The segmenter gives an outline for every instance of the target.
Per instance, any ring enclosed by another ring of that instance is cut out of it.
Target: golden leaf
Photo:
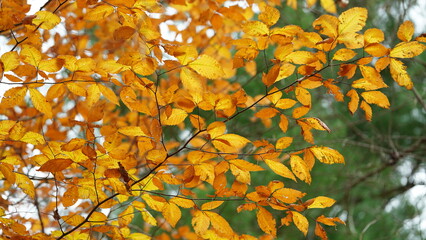
[[[165,205],[165,207],[162,212],[164,217],[169,224],[173,227],[175,227],[177,223],[180,219],[182,214],[181,215],[181,211],[177,205],[173,203],[169,203]]]
[[[99,21],[105,19],[114,12],[114,7],[113,7],[109,5],[105,4],[103,5],[99,5],[92,9],[88,10],[88,11],[84,17],[85,20],[94,21]]]
[[[402,41],[407,42],[411,41],[412,37],[414,33],[414,23],[408,20],[404,22],[399,26],[397,33],[398,38]]]
[[[248,143],[251,141],[248,139],[239,135],[233,134],[224,134],[217,137],[213,140],[213,145],[218,149],[225,152],[230,151],[237,151],[242,148]]]
[[[368,44],[376,43],[380,43],[380,42],[384,41],[384,33],[380,29],[374,28],[370,28],[372,29],[367,29],[364,34],[364,41]]]
[[[317,196],[319,197],[314,198],[312,203],[307,207],[308,209],[313,208],[324,208],[332,206],[336,201],[333,199],[327,197],[321,196]]]
[[[205,203],[201,206],[201,210],[212,210],[218,207],[223,204],[224,201],[213,201]]]
[[[301,120],[302,121],[310,127],[315,129],[318,130],[326,131],[331,132],[331,131],[327,125],[322,121],[318,118],[312,117],[308,118],[306,118],[298,119],[297,122],[298,124]]]
[[[37,17],[32,20],[32,23],[36,25],[40,25],[41,24],[40,28],[44,29],[49,30],[53,28],[62,21],[61,20],[56,14],[55,14],[49,11],[39,11],[35,13],[36,16]]]
[[[330,226],[335,226],[336,224],[336,222],[343,224],[345,224],[341,219],[337,217],[331,218],[326,217],[323,215],[319,216],[316,220],[316,221],[324,224]]]
[[[193,208],[195,204],[193,200],[188,199],[184,198],[178,196],[178,197],[171,198],[169,202],[173,203],[180,207],[187,208]]]
[[[296,64],[309,64],[314,62],[318,60],[318,58],[312,52],[304,51],[296,51],[292,52],[285,57],[284,61],[287,61]]]
[[[407,88],[408,89],[412,89],[413,85],[413,84],[406,70],[406,66],[401,61],[391,58],[390,61],[390,72],[392,77],[399,85]]]
[[[319,161],[323,163],[329,164],[340,163],[344,163],[344,157],[337,151],[333,149],[327,147],[319,146],[309,147],[310,150]]]
[[[4,65],[4,72],[10,71],[15,69],[15,68],[19,66],[20,62],[17,52],[13,51],[14,52],[7,52],[2,55],[0,59],[3,63]]]
[[[323,8],[328,12],[336,14],[335,13],[337,12],[336,7],[335,1],[333,0],[320,0],[320,3]]]
[[[269,30],[268,26],[264,23],[259,21],[249,21],[242,26],[243,31],[247,34],[254,37],[258,37],[265,36],[269,35]]]
[[[277,190],[276,189],[273,193],[273,196],[279,200],[284,203],[288,203],[289,204],[294,203],[304,196],[306,194],[294,189],[288,188],[281,188]]]
[[[270,167],[273,172],[283,177],[291,179],[295,181],[297,181],[294,175],[290,170],[290,169],[283,164],[279,162],[271,160],[265,159],[265,163]]]
[[[265,5],[264,8],[258,17],[259,19],[260,20],[267,25],[270,26],[274,25],[279,19],[280,17],[280,12],[275,8],[268,5]]]
[[[140,127],[136,126],[127,126],[125,127],[121,127],[118,131],[118,132],[123,134],[127,136],[147,136]]]
[[[50,104],[42,94],[37,90],[33,88],[29,88],[30,96],[32,102],[35,108],[39,111],[45,114],[47,118],[52,118],[52,108]]]
[[[41,70],[49,72],[55,72],[59,71],[62,67],[64,63],[65,62],[61,59],[55,58],[47,60],[41,60],[39,64],[38,63],[38,68]]]
[[[16,173],[18,174],[15,174],[15,183],[18,187],[22,189],[22,191],[26,194],[31,198],[34,199],[35,195],[35,190],[33,182],[25,175],[20,173]]]
[[[104,97],[108,99],[111,102],[117,105],[119,105],[119,100],[117,96],[114,91],[107,87],[101,84],[97,84],[98,88]]]
[[[241,169],[247,171],[263,171],[264,169],[258,165],[254,164],[244,160],[240,159],[234,159],[229,161],[229,163],[236,166]]]
[[[292,171],[300,180],[304,181],[309,184],[311,183],[312,179],[307,165],[302,158],[296,155],[292,155],[290,158],[290,163]]]
[[[350,49],[342,48],[343,49],[339,49],[333,56],[333,60],[343,61],[347,61],[353,58],[357,53]]]
[[[291,137],[281,137],[281,138],[277,140],[275,148],[278,149],[284,149],[290,146],[293,141],[293,138]]]
[[[188,116],[187,112],[181,109],[175,108],[173,108],[171,113],[168,117],[164,111],[161,115],[161,123],[165,125],[176,125],[183,122],[186,118]]]
[[[222,67],[217,61],[217,60],[207,55],[201,55],[199,58],[189,63],[188,66],[194,70],[202,76],[203,76],[210,79],[215,79],[223,77],[225,74]]]
[[[426,46],[416,41],[411,41],[413,42],[402,42],[398,44],[392,49],[391,50],[389,56],[393,58],[412,58],[421,54],[426,48]]]
[[[383,108],[389,108],[390,104],[388,98],[382,92],[378,91],[370,91],[366,92],[362,92],[361,95],[366,102],[370,104],[375,104]]]
[[[295,225],[306,237],[308,230],[309,226],[309,222],[308,222],[307,218],[298,212],[294,211],[291,211],[292,215],[292,218]]]
[[[40,51],[34,47],[30,45],[26,44],[24,44],[21,49],[20,55],[23,57],[23,61],[37,67],[42,57]]]
[[[46,162],[37,170],[39,171],[52,172],[59,172],[69,167],[73,162],[71,159],[67,159],[57,158],[58,159],[53,159]]]
[[[227,237],[230,237],[234,235],[234,233],[228,222],[220,215],[214,212],[208,211],[203,212],[210,218],[210,222],[211,224],[218,232]]]
[[[295,91],[296,97],[296,98],[302,105],[306,106],[310,106],[311,104],[311,95],[308,90],[305,89],[300,87],[296,87]]]
[[[361,30],[365,25],[368,14],[368,13],[367,9],[358,7],[354,7],[342,13],[339,17],[339,22],[338,29],[339,37],[348,34],[357,32]]]
[[[286,98],[283,99],[279,99],[277,103],[276,102],[275,107],[282,109],[288,109],[294,106],[294,105],[298,102],[292,99]]]
[[[196,210],[193,215],[193,217],[191,223],[197,235],[201,235],[209,228],[210,224],[210,218],[204,212],[197,210]]]
[[[356,90],[352,89],[345,95],[349,97],[350,97],[350,101],[348,103],[348,108],[351,113],[353,115],[358,108],[359,102],[359,96]]]
[[[360,108],[365,112],[365,116],[366,120],[371,121],[372,117],[372,109],[370,105],[364,101],[361,101]]]
[[[322,15],[314,21],[312,25],[315,29],[319,30],[320,33],[334,39],[338,36],[337,30],[338,30],[339,19],[337,17],[329,15]]]
[[[23,142],[28,143],[35,145],[41,144],[45,144],[45,142],[44,138],[41,134],[29,131],[28,133],[27,131],[21,139],[18,139]]]
[[[261,229],[267,234],[271,234],[274,238],[276,235],[276,222],[272,214],[264,208],[263,207],[259,207],[259,209],[256,215],[258,224]]]

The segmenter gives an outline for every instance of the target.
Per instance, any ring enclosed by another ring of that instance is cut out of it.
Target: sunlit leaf
[[[33,24],[38,25],[42,24],[41,25],[40,27],[43,29],[49,30],[53,28],[62,21],[61,20],[56,14],[55,14],[49,11],[39,11],[35,13],[36,16],[37,17],[32,20]]]
[[[309,226],[309,222],[308,222],[307,218],[298,212],[294,211],[291,211],[293,219],[293,221],[297,228],[306,236],[308,231]]]

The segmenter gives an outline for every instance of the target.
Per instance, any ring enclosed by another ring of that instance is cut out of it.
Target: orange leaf
[[[287,167],[281,163],[276,161],[265,159],[265,163],[270,167],[273,172],[283,177],[291,179],[295,181],[296,181],[296,179],[295,177],[288,167]]]
[[[292,155],[290,158],[290,163],[292,170],[292,171],[300,180],[304,181],[309,184],[311,183],[312,179],[307,165],[302,158],[296,155]]]
[[[360,108],[365,111],[365,116],[366,120],[371,121],[372,117],[372,109],[370,105],[364,101],[361,101]]]
[[[337,217],[331,218],[326,217],[323,215],[319,216],[316,220],[316,221],[324,224],[330,226],[335,226],[337,221],[337,223],[345,224],[341,219]]]
[[[22,189],[22,191],[26,194],[31,198],[34,199],[35,195],[35,188],[33,183],[26,175],[19,173],[20,174],[15,174],[15,183],[18,187]]]
[[[201,235],[209,228],[210,224],[210,219],[208,215],[201,211],[196,210],[193,215],[192,221],[191,222],[195,232],[197,235]]]
[[[319,197],[314,198],[312,203],[308,206],[308,209],[313,208],[324,208],[332,206],[336,201],[333,199],[327,197],[321,196],[317,196]]]
[[[228,222],[220,215],[214,212],[208,211],[203,212],[210,218],[211,225],[220,233],[224,235],[225,236],[230,237],[235,234],[234,233]]]
[[[408,42],[411,40],[414,33],[414,26],[413,22],[407,20],[400,25],[398,29],[397,34],[398,37],[401,41]]]
[[[288,188],[282,188],[275,191],[274,190],[273,196],[279,200],[284,203],[288,203],[289,204],[294,203],[304,196],[306,194],[294,189]]]
[[[258,17],[259,19],[260,20],[267,25],[270,26],[274,25],[279,19],[280,17],[280,11],[275,8],[268,5],[265,5],[264,8]]]
[[[177,222],[180,220],[181,216],[181,211],[177,205],[173,203],[168,203],[170,204],[166,204],[165,207],[162,212],[164,217],[169,224],[173,227],[175,227]]]
[[[69,167],[73,162],[71,159],[67,159],[57,158],[58,159],[53,159],[46,162],[38,169],[38,171],[53,172],[51,173],[58,172],[59,172]]]
[[[274,218],[271,213],[264,208],[263,207],[259,207],[259,209],[256,215],[257,217],[257,221],[259,226],[266,234],[270,234],[275,237],[276,235],[276,222]]]
[[[52,118],[52,109],[50,104],[42,94],[37,90],[33,88],[30,88],[29,90],[31,99],[35,108],[46,115],[47,118]]]
[[[296,87],[295,91],[296,97],[296,98],[302,105],[306,106],[310,106],[311,104],[311,95],[308,90],[305,89],[300,87]]]
[[[319,161],[323,163],[329,164],[340,163],[344,163],[344,157],[337,151],[333,149],[326,147],[319,146],[309,147],[310,150]]]
[[[321,240],[328,240],[328,238],[326,232],[322,226],[318,223],[316,223],[315,231],[315,235],[321,238]]]
[[[359,96],[356,90],[352,89],[345,95],[351,98],[348,104],[348,108],[351,113],[353,115],[358,108],[359,102]]]
[[[371,104],[375,104],[383,108],[389,108],[390,104],[388,98],[382,92],[378,91],[370,91],[366,92],[362,92],[361,95],[367,103]]]
[[[276,149],[284,149],[290,146],[293,141],[293,138],[291,137],[281,137],[281,138],[277,140],[276,145]]]
[[[413,85],[413,84],[406,70],[406,66],[400,61],[392,58],[390,60],[390,70],[392,78],[401,86],[405,87],[408,89],[412,89]]]
[[[201,206],[201,210],[212,210],[218,207],[222,204],[223,204],[224,201],[212,201],[210,202],[205,203]]]
[[[350,49],[342,48],[344,49],[339,49],[333,56],[333,60],[343,61],[347,61],[351,59],[356,56],[357,53]]]
[[[293,217],[293,221],[297,228],[306,236],[308,231],[309,226],[309,222],[308,222],[307,218],[298,212],[294,211],[291,211]]]

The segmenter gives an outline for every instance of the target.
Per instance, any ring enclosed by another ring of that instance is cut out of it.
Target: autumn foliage
[[[325,122],[309,113],[318,104],[311,94],[316,91],[329,93],[339,102],[346,102],[351,115],[360,110],[368,121],[372,119],[374,106],[390,108],[389,100],[383,92],[392,82],[382,78],[382,72],[389,72],[396,83],[410,90],[413,86],[403,61],[421,54],[425,49],[425,36],[414,38],[414,24],[406,20],[396,33],[401,42],[395,46],[384,45],[385,35],[379,28],[364,29],[369,12],[363,8],[346,9],[338,15],[334,1],[307,1],[308,7],[319,4],[329,13],[316,18],[310,30],[280,22],[280,1],[244,1],[246,5],[230,4],[235,1],[186,0],[107,0],[50,1],[33,15],[26,14],[31,7],[24,0],[5,0],[1,2],[0,31],[8,40],[8,51],[2,54],[0,60],[1,88],[8,87],[0,103],[0,187],[0,239],[97,239],[101,236],[119,239],[271,239],[293,223],[305,236],[310,230],[321,239],[327,239],[327,227],[345,224],[340,218],[321,215],[313,219],[304,216],[310,209],[331,207],[335,202],[330,196],[304,197],[306,193],[289,186],[314,182],[310,173],[317,161],[327,164],[344,163],[344,158],[336,149],[315,145],[314,134],[332,132]],[[234,212],[249,211],[255,216],[264,236],[251,236],[230,225],[218,210],[230,201],[240,203]],[[254,126],[266,129],[277,126],[277,139],[265,139],[261,136],[248,135],[236,127],[242,118]],[[259,93],[249,94],[237,77],[243,72],[260,86]],[[258,185],[253,184],[252,178],[263,171],[276,175],[275,180]],[[141,217],[143,224],[135,227],[130,223]],[[299,137],[306,142],[302,146],[292,142]],[[300,136],[290,134],[288,129],[299,129]],[[265,59],[266,51],[273,51],[273,59]],[[286,1],[290,7],[297,7],[297,1]]]

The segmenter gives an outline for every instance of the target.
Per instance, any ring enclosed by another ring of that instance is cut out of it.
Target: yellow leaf
[[[212,123],[208,126],[207,131],[209,134],[211,139],[213,139],[219,136],[224,134],[226,130],[226,125],[222,122],[217,121]]]
[[[16,121],[8,120],[0,120],[0,135],[8,135],[9,133],[9,132],[16,123]]]
[[[149,240],[153,239],[149,236],[145,234],[141,233],[133,233],[129,234],[129,235],[127,239],[132,240]]]
[[[390,50],[386,47],[379,43],[372,43],[374,44],[370,44],[363,49],[366,51],[366,52],[374,57],[382,57],[389,54]]]
[[[281,138],[277,140],[275,148],[278,149],[284,149],[290,146],[293,141],[293,138],[291,137],[281,137]]]
[[[309,222],[308,222],[307,218],[298,212],[294,211],[291,211],[292,215],[292,218],[295,225],[306,237],[308,230],[309,226]]]
[[[243,31],[247,34],[254,37],[258,37],[265,36],[269,35],[269,30],[268,26],[264,23],[259,21],[249,21],[242,26]]]
[[[200,96],[197,97],[200,98],[201,98],[203,91],[203,86],[200,78],[199,75],[198,75],[188,68],[183,67],[181,71],[180,76],[181,81],[184,88],[189,90],[191,93],[195,93]]]
[[[292,117],[296,119],[302,117],[307,114],[310,110],[310,106],[301,106],[299,107],[298,107],[293,110]]]
[[[40,51],[34,47],[26,44],[22,46],[20,54],[23,58],[23,61],[36,67],[37,67],[42,57]]]
[[[176,125],[181,123],[185,120],[188,115],[186,111],[182,110],[183,109],[174,108],[169,116],[168,117],[164,111],[161,115],[161,123],[165,125]]]
[[[195,204],[193,200],[188,199],[181,197],[175,197],[171,199],[170,200],[169,202],[173,203],[179,206],[179,207],[188,208],[193,208]]]
[[[343,61],[347,61],[353,58],[357,53],[350,49],[342,48],[343,49],[339,49],[333,56],[333,60]]]
[[[16,179],[15,175],[17,174],[13,172],[13,165],[5,163],[1,163],[0,161],[0,172],[3,176],[8,182],[10,184],[14,184]],[[1,207],[0,210],[0,217],[2,216],[1,211]]]
[[[90,216],[89,221],[90,222],[94,225],[102,225],[106,224],[107,218],[107,216],[101,212],[92,212],[94,213]]]
[[[312,117],[308,118],[304,118],[296,120],[298,124],[298,122],[302,121],[310,127],[315,129],[318,130],[326,131],[331,132],[331,131],[325,123],[318,118]]]
[[[360,108],[365,112],[365,116],[366,120],[371,121],[372,117],[372,110],[371,106],[364,101],[361,101]]]
[[[33,182],[25,175],[18,173],[16,174],[15,175],[15,183],[18,187],[22,189],[22,191],[26,194],[31,198],[34,199],[35,195],[35,190]]]
[[[194,70],[202,76],[211,79],[215,79],[223,77],[225,74],[222,67],[217,61],[217,60],[207,55],[201,55],[199,58],[188,64],[188,66]]]
[[[41,144],[45,144],[45,142],[44,138],[41,134],[33,132],[29,131],[31,132],[26,132],[22,138],[21,137],[20,141],[31,144],[36,145]]]
[[[17,52],[13,51],[14,52],[7,52],[2,55],[1,58],[0,58],[4,65],[4,72],[10,71],[15,69],[15,68],[19,66],[20,62]]]
[[[118,222],[120,226],[126,226],[130,224],[134,217],[134,207],[130,205],[123,211],[118,215]]]
[[[284,203],[288,203],[289,204],[294,203],[304,196],[306,194],[294,189],[288,188],[281,188],[273,192],[273,196],[279,200]]]
[[[159,163],[164,161],[166,159],[167,155],[167,154],[162,148],[161,150],[157,149],[153,149],[148,152],[146,156],[146,159],[151,161],[155,163]]]
[[[97,84],[92,84],[88,87],[87,91],[87,95],[86,100],[87,106],[91,108],[99,99],[101,94],[100,89],[99,89]]]
[[[263,207],[259,207],[259,209],[256,215],[257,216],[257,220],[259,227],[267,234],[271,234],[274,238],[276,235],[276,222],[272,214],[264,208]]]
[[[248,143],[251,141],[241,136],[234,134],[225,134],[215,138],[213,141],[214,146],[220,150],[225,152],[230,151],[237,151],[242,148]]]
[[[309,64],[314,62],[318,60],[314,53],[306,51],[295,51],[293,52],[292,52],[285,57],[284,61],[287,61],[296,64]]]
[[[191,222],[195,232],[197,235],[201,235],[209,228],[210,224],[210,218],[204,212],[197,210],[196,210],[193,215],[192,221]]]
[[[413,84],[406,70],[406,66],[400,61],[392,58],[390,60],[390,72],[392,77],[399,85],[407,88],[408,89],[412,89],[413,85]]]
[[[61,20],[56,14],[55,14],[49,11],[39,11],[35,13],[36,17],[32,21],[33,24],[37,25],[41,24],[40,28],[44,29],[49,30],[53,28],[62,21]]]
[[[265,159],[265,163],[270,167],[273,172],[283,177],[291,179],[295,181],[297,181],[293,173],[283,164],[279,162],[271,160]]]
[[[314,198],[312,203],[308,206],[308,209],[313,208],[324,208],[332,206],[336,201],[333,199],[327,197],[321,196],[317,196],[319,197]]]
[[[74,70],[69,69],[72,71],[75,71],[90,72],[94,70],[96,66],[96,62],[91,58],[82,58],[77,60],[76,60],[74,64]]]
[[[37,90],[33,88],[30,88],[29,91],[31,100],[35,108],[39,111],[45,114],[47,118],[52,118],[52,109],[50,104],[42,94]]]
[[[334,39],[338,36],[338,33],[337,33],[339,21],[337,17],[329,15],[322,15],[313,22],[313,27],[319,31],[322,34]]]
[[[361,30],[365,25],[368,14],[368,13],[367,9],[358,7],[354,7],[342,13],[339,17],[338,33],[341,36],[348,34],[357,32]]]
[[[153,226],[157,226],[157,221],[146,209],[143,211],[141,211],[141,214],[144,221],[149,224]]]
[[[376,43],[380,43],[380,42],[384,41],[384,33],[380,29],[374,28],[370,28],[372,29],[367,29],[364,34],[364,41],[368,44]]]
[[[407,42],[411,41],[412,37],[414,33],[414,24],[410,21],[407,20],[400,25],[397,34],[398,38],[402,41]]]
[[[343,224],[345,224],[341,219],[337,217],[331,218],[326,217],[323,215],[319,216],[316,220],[316,221],[324,224],[330,226],[335,226],[336,224],[336,222]]]
[[[76,214],[71,214],[73,215],[61,216],[61,217],[63,221],[72,226],[75,226],[81,223],[85,220],[83,216]]]
[[[308,90],[305,89],[300,87],[296,87],[295,91],[296,97],[296,98],[302,105],[306,106],[310,106],[311,104],[311,95]]]
[[[127,126],[125,127],[121,127],[118,131],[118,132],[123,134],[127,136],[147,136],[140,127],[136,126]]]
[[[280,17],[280,12],[275,8],[268,5],[265,5],[264,9],[262,11],[259,15],[258,17],[259,19],[260,20],[267,25],[270,26],[274,25],[279,19]]]
[[[39,69],[48,72],[55,72],[59,71],[62,67],[64,62],[62,59],[52,58],[54,59],[45,60],[41,60],[38,66]]]
[[[211,210],[216,208],[223,204],[224,201],[213,201],[205,203],[201,206],[201,210]]]
[[[398,44],[392,49],[391,48],[390,55],[388,56],[395,58],[412,58],[421,54],[426,48],[426,46],[416,41],[411,41],[413,42],[402,42]]]
[[[348,108],[351,113],[353,115],[358,108],[359,102],[359,96],[356,90],[352,89],[345,95],[351,98],[348,104]]]
[[[309,184],[311,183],[311,176],[306,163],[302,158],[296,155],[292,155],[290,158],[290,163],[292,170],[292,171],[300,180],[304,181]]]
[[[337,12],[335,2],[334,0],[320,0],[320,3],[323,8],[328,12],[336,14],[335,13]]]
[[[229,163],[236,166],[241,169],[247,171],[261,171],[265,170],[261,167],[257,165],[246,161],[241,159],[234,159],[229,161]]]
[[[280,115],[280,119],[279,126],[280,128],[284,133],[287,132],[288,128],[288,120],[286,116],[284,115]]]
[[[157,68],[158,64],[156,60],[153,58],[149,57],[145,57],[141,59],[138,62],[132,66],[133,71],[137,73],[138,74],[145,76],[148,76],[154,73]]]
[[[111,102],[117,105],[119,105],[119,100],[117,96],[114,91],[107,87],[101,84],[97,84],[98,87],[103,96],[109,100]]]
[[[37,170],[39,171],[50,172],[54,173],[55,172],[59,172],[69,167],[73,162],[71,159],[67,159],[57,158],[58,159],[53,159],[46,162]]]
[[[16,141],[20,140],[23,137],[27,130],[26,129],[23,125],[23,122],[19,121],[21,122],[17,122],[11,129],[9,133],[9,138]]]
[[[283,99],[279,99],[277,103],[276,102],[275,107],[282,109],[288,109],[294,106],[294,105],[298,102],[292,99],[286,98]]]
[[[236,181],[237,181],[244,184],[250,184],[251,182],[251,177],[250,172],[240,168],[235,165],[230,165],[230,169],[233,176],[234,174]]]
[[[340,163],[344,163],[344,157],[337,151],[333,149],[327,147],[319,146],[315,146],[308,149],[310,149],[310,150],[319,161],[323,163],[329,164]]]
[[[111,14],[114,12],[114,8],[112,6],[105,4],[104,5],[100,5],[88,11],[84,17],[85,20],[93,21],[97,21],[102,20],[106,18]]]
[[[389,108],[390,104],[388,98],[382,92],[378,91],[370,91],[366,92],[362,92],[361,95],[367,103],[371,104],[375,104],[383,108]]]
[[[110,60],[103,60],[98,62],[97,64],[97,68],[102,70],[108,73],[116,74],[129,69],[130,67],[127,66],[116,62],[116,60],[108,59]]]
[[[177,205],[173,203],[170,203],[166,204],[164,209],[162,212],[164,217],[169,224],[173,227],[175,227],[178,221],[180,220],[181,216],[181,211]]]
[[[220,215],[214,212],[208,211],[203,212],[210,218],[211,225],[215,228],[218,232],[227,237],[230,237],[234,235],[234,233],[228,222]]]

